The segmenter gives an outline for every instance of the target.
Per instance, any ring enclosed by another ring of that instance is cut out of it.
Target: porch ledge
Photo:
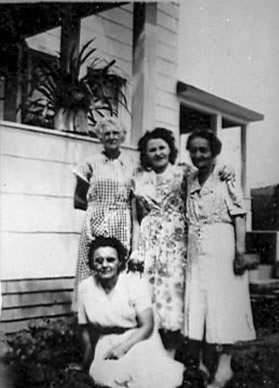
[[[87,142],[90,142],[98,144],[100,143],[98,139],[92,138],[85,135],[81,135],[69,132],[52,129],[48,129],[40,127],[23,124],[15,122],[6,121],[0,120],[0,128],[4,127],[23,130],[26,131],[41,133],[60,137],[69,138],[80,140]],[[137,147],[131,145],[123,144],[121,148],[126,149],[137,151]]]

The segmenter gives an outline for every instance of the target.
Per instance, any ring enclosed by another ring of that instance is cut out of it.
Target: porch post
[[[222,126],[222,115],[219,113],[218,113],[210,116],[210,123],[212,131],[216,134],[216,136],[220,137],[221,136]]]
[[[134,3],[134,25],[133,48],[133,69],[132,92],[132,124],[131,143],[136,145],[138,140],[145,131],[153,128],[155,121],[155,85],[156,63],[156,51],[157,41],[156,37],[157,13],[157,2],[151,3]]]
[[[250,194],[247,182],[247,132],[248,126],[247,124],[243,124],[242,126],[241,124],[241,183],[245,202],[247,213],[247,231],[250,231],[252,227],[251,200]]]
[[[61,61],[61,68],[67,71],[68,69],[69,56],[74,46],[75,48],[75,53],[77,56],[79,52],[80,36],[80,19],[73,16],[72,9],[72,5],[67,3],[67,7],[65,4],[65,9],[63,13],[61,27],[60,55]]]
[[[242,165],[241,180],[242,187],[244,194],[245,195],[249,194],[247,192],[247,125],[242,125],[241,128],[241,161]]]
[[[5,93],[4,108],[4,120],[16,122],[21,122],[21,112],[19,109],[21,102],[21,88],[22,84],[21,80],[22,74],[22,53],[23,47],[22,42],[18,42],[18,44],[12,43],[10,48],[7,54],[5,59],[7,63],[5,67],[6,71],[5,82],[5,88],[4,95]]]

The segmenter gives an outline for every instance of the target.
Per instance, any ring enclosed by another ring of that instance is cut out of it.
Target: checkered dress
[[[131,244],[131,189],[134,163],[125,156],[121,155],[116,159],[110,159],[103,153],[102,153],[91,158],[77,168],[74,173],[82,179],[89,183],[89,189],[87,195],[88,206],[81,233],[76,273],[76,286],[84,279],[91,275],[91,271],[88,265],[88,256],[90,243],[95,237],[100,236],[115,237],[120,240],[129,252]]]

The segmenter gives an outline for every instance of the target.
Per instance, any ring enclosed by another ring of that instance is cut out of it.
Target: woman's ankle
[[[232,357],[231,354],[223,353],[219,356],[219,360],[216,372],[213,380],[224,384],[231,379],[233,375],[233,371],[231,367],[231,361]]]

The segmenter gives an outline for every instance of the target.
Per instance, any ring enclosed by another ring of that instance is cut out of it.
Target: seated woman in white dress
[[[147,283],[134,274],[128,274],[121,272],[124,268],[125,258],[125,248],[116,238],[97,237],[91,244],[89,258],[89,265],[93,271],[93,275],[85,279],[80,283],[78,291],[78,317],[84,348],[83,366],[89,373],[96,384],[112,388],[120,387],[135,388],[177,388],[182,382],[184,368],[182,364],[169,358],[163,346],[157,331],[154,327],[151,300]]]

